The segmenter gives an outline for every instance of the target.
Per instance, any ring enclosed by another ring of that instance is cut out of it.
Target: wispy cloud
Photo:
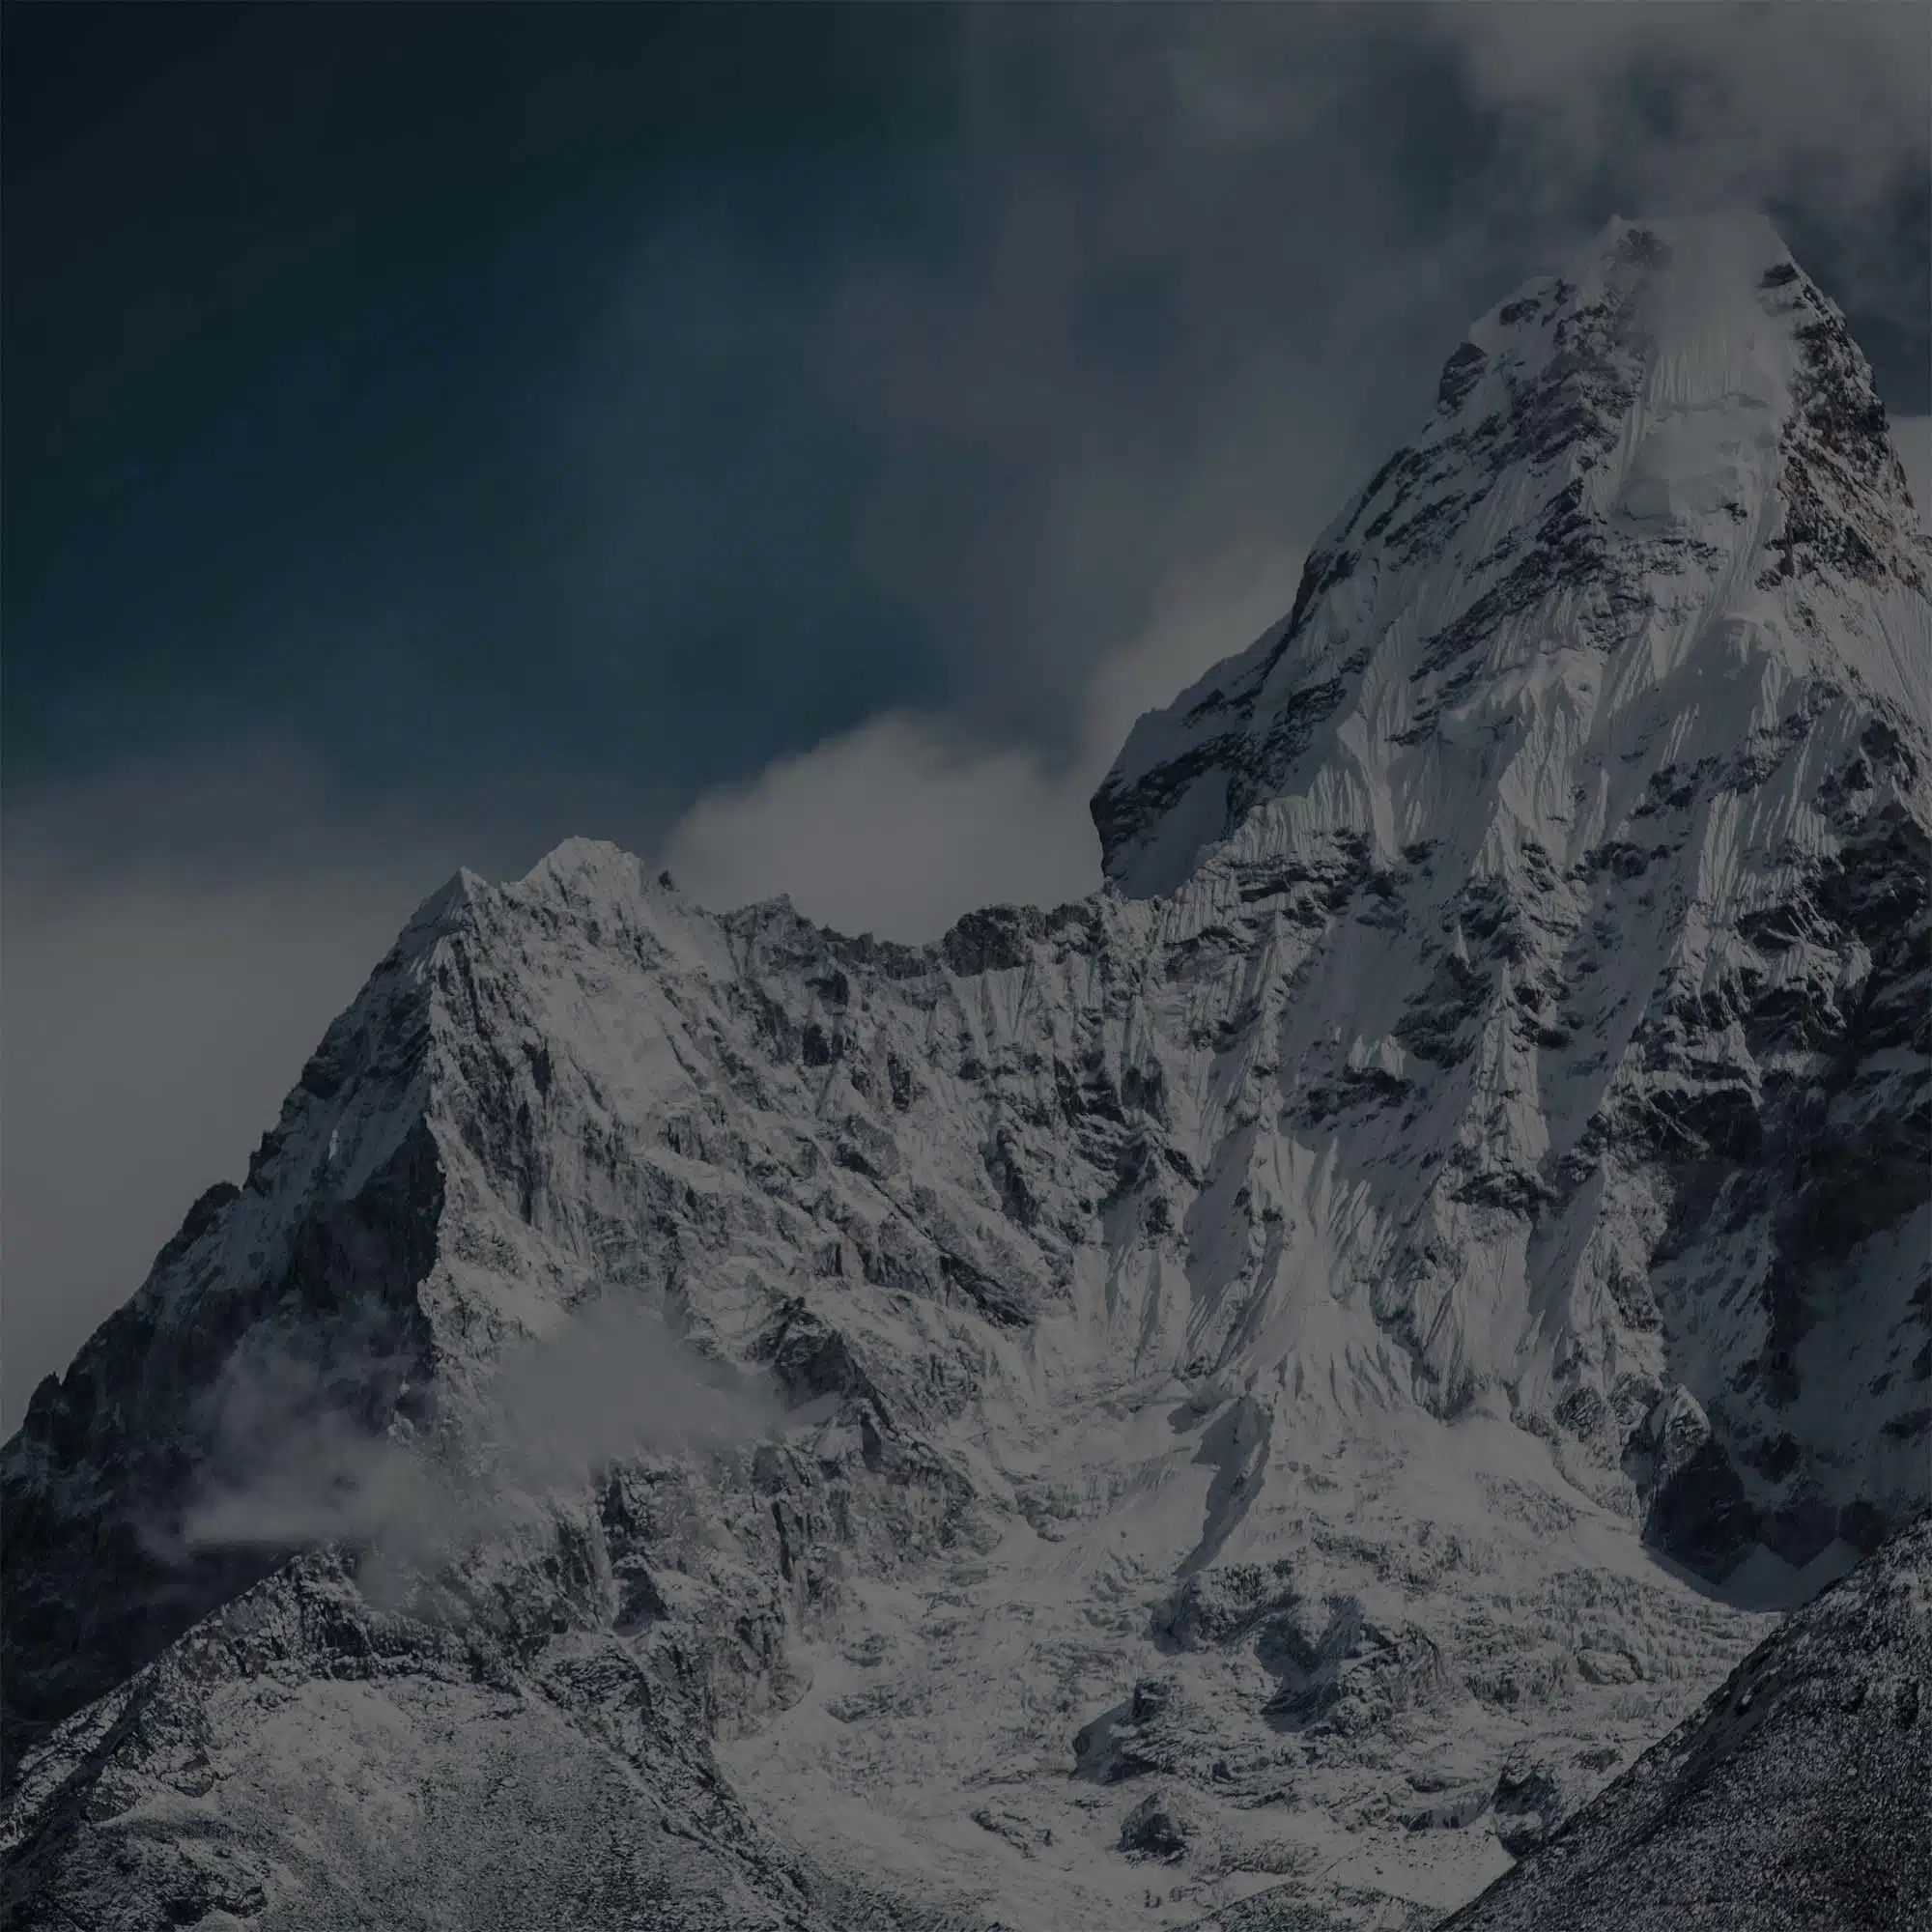
[[[399,1425],[381,1435],[331,1401],[314,1364],[245,1346],[231,1362],[217,1392],[219,1441],[212,1476],[159,1553],[251,1544],[280,1550],[332,1544],[356,1549],[364,1590],[386,1601],[412,1593],[487,1540],[523,1527],[542,1530],[555,1508],[579,1501],[586,1484],[612,1461],[653,1452],[700,1455],[759,1438],[786,1419],[778,1394],[684,1347],[657,1311],[612,1295],[578,1311],[557,1331],[514,1345],[464,1400],[456,1426],[418,1434]]]
[[[1894,194],[1902,177],[1923,170],[1928,151],[1925,68],[1932,36],[1923,9],[1902,6],[1810,8],[1760,4],[1688,6],[1640,4],[1561,9],[1457,5],[1438,9],[1433,24],[1463,49],[1467,83],[1476,100],[1510,116],[1537,145],[1548,167],[1535,184],[1543,194],[1574,193],[1614,174],[1633,195],[1672,206],[1804,196],[1850,214]]]
[[[1125,650],[1099,663],[1082,698],[1078,741],[1071,755],[1058,760],[1032,747],[976,745],[941,720],[894,713],[773,766],[754,781],[701,798],[669,834],[663,856],[683,888],[701,902],[722,909],[785,892],[807,916],[840,929],[916,941],[934,938],[965,911],[995,902],[1056,904],[1087,895],[1100,884],[1099,853],[1087,803],[1136,718],[1261,633],[1290,602],[1300,559],[1296,552],[1256,544],[1237,547],[1206,565],[1179,573],[1165,588],[1147,632]]]

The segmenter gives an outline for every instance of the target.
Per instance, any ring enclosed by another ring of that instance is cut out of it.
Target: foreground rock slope
[[[1797,1926],[1877,1932],[1932,1924],[1932,1711],[1920,1707],[1932,1690],[1932,1518],[1922,1518],[1761,1644],[1700,1710],[1596,1799],[1550,1843],[1445,1923],[1444,1932],[1652,1932],[1692,1924],[1711,1932],[1768,1932]]]
[[[1837,314],[1758,222],[1613,227],[1574,275],[1530,284],[1449,358],[1435,415],[1323,535],[1290,617],[1135,732],[1094,803],[1111,884],[1077,906],[978,913],[924,949],[833,935],[778,902],[716,917],[613,848],[575,840],[511,886],[462,876],[424,906],[310,1062],[241,1186],[213,1189],[4,1451],[9,1903],[22,1925],[713,1924],[722,1895],[744,1925],[1106,1927],[1262,1909],[1326,1925],[1424,1922],[1525,1856],[1763,1636],[1771,1610],[1843,1569],[1923,1504],[1932,1405],[1928,1307],[1928,553],[1861,356]]]

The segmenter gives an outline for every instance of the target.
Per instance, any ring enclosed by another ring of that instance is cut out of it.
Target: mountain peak
[[[1753,670],[1745,712],[1777,707],[1783,687],[1818,676],[1916,718],[1925,641],[1927,552],[1865,360],[1843,323],[1761,215],[1730,214],[1664,224],[1611,221],[1570,274],[1535,278],[1478,321],[1444,364],[1435,412],[1415,441],[1387,461],[1314,548],[1290,616],[1136,727],[1093,802],[1108,877],[1137,896],[1171,893],[1258,814],[1273,813],[1269,841],[1318,823],[1367,838],[1385,858],[1453,803],[1487,823],[1513,810],[1497,796],[1467,796],[1469,735],[1513,730],[1564,708],[1589,723],[1561,752],[1569,789],[1592,787],[1611,739],[1622,761],[1636,742],[1662,743],[1694,665],[1725,678],[1740,656]],[[1573,842],[1554,798],[1525,829],[1552,852]]]
[[[517,884],[530,891],[630,895],[642,889],[648,877],[639,859],[611,841],[583,837],[569,837],[549,851]]]
[[[1785,415],[1798,355],[1797,329],[1807,315],[1837,313],[1807,281],[1768,221],[1753,213],[1669,223],[1609,221],[1569,274],[1534,278],[1476,322],[1445,368],[1437,408],[1457,414],[1474,403],[1479,418],[1492,409],[1517,410],[1526,385],[1539,379],[1563,384],[1572,402],[1673,404],[1678,407],[1755,405]],[[1803,282],[1804,300],[1766,302],[1765,296]],[[1640,379],[1604,387],[1605,378],[1618,374]],[[1582,431],[1587,418],[1577,414],[1568,426]]]

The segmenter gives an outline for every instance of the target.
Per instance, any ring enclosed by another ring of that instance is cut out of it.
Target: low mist
[[[243,1474],[206,1487],[184,1516],[176,1553],[250,1545],[289,1550],[337,1543],[364,1554],[363,1585],[371,1594],[395,1595],[417,1574],[462,1559],[482,1543],[524,1525],[542,1525],[612,1462],[645,1453],[705,1455],[755,1440],[779,1427],[787,1414],[780,1396],[683,1344],[656,1310],[608,1299],[589,1306],[548,1336],[517,1342],[470,1401],[457,1400],[454,1426],[413,1433],[406,1422],[375,1434],[346,1405],[322,1395],[314,1367],[283,1358],[255,1358],[232,1368],[221,1401],[221,1462]]]

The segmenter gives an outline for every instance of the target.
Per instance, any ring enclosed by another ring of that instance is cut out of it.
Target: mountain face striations
[[[716,917],[612,847],[573,840],[511,886],[462,875],[424,906],[311,1060],[241,1185],[204,1196],[136,1295],[36,1398],[4,1461],[9,1902],[15,1923],[61,1928],[719,1924],[808,1928],[1424,1925],[1526,1857],[1497,1898],[1531,1896],[1578,1804],[1699,1700],[1793,1603],[1916,1516],[1930,1456],[1931,562],[1862,358],[1836,312],[1760,222],[1610,227],[1573,276],[1537,281],[1477,324],[1445,366],[1435,416],[1321,537],[1288,618],[1135,730],[1094,803],[1109,885],[1075,906],[979,912],[923,949],[831,934],[778,901]],[[1858,1575],[1923,1577],[1922,1530]]]

